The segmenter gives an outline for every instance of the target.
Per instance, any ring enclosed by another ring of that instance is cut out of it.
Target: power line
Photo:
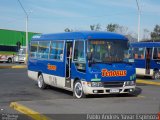
[[[28,15],[21,2],[19,1],[21,0],[18,0],[19,3],[21,7],[27,16],[28,16]]]

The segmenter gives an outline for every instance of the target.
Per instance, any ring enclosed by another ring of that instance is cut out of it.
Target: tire
[[[44,81],[43,76],[41,73],[38,77],[37,83],[38,81],[38,87],[41,89],[45,89],[47,86]]]
[[[12,63],[12,59],[10,58],[8,58],[8,63]]]
[[[86,96],[84,93],[82,85],[80,81],[78,80],[79,81],[75,81],[74,85],[73,94],[74,97],[80,99],[81,98],[85,98]]]
[[[160,79],[160,73],[157,69],[156,71],[154,71],[152,78],[153,80],[157,80]]]

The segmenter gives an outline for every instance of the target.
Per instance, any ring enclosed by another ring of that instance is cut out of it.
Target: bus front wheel
[[[156,80],[160,79],[160,73],[157,69],[156,72],[155,70],[152,77],[155,81]]]
[[[81,98],[85,98],[86,96],[83,91],[83,88],[81,83],[78,79],[78,81],[75,81],[74,87],[73,94],[74,97],[80,99]]]
[[[41,73],[38,77],[38,87],[41,89],[45,89],[47,86],[44,81],[43,76]]]

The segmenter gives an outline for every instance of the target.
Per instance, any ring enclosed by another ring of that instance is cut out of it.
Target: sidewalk
[[[156,80],[146,79],[141,79],[137,78],[136,83],[140,84],[144,84],[153,85],[160,86],[160,80]]]
[[[24,64],[13,64],[7,63],[9,64],[5,63],[0,63],[0,69],[17,69],[22,68],[26,68],[28,67]]]

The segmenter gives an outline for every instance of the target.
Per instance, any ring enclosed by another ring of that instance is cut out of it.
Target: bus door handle
[[[70,78],[70,74],[71,64],[71,60],[70,62],[71,57],[67,57],[68,61],[69,70],[69,74],[68,78]]]

